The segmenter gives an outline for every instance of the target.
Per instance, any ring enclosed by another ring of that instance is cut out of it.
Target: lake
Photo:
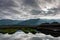
[[[46,35],[42,33],[38,33],[34,34],[30,33],[26,34],[25,33],[21,31],[18,31],[13,34],[7,34],[9,33],[4,34],[0,33],[0,40],[60,40],[60,37],[54,37],[50,35]]]

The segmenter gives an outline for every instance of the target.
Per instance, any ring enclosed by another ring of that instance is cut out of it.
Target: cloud
[[[38,33],[34,35],[32,33],[26,34],[25,33],[21,31],[20,33],[19,31],[11,35],[9,34],[1,34],[0,32],[0,40],[59,40],[60,38],[60,37],[56,37],[58,38],[54,37],[50,36],[51,35],[47,35],[40,33]]]
[[[38,15],[43,12],[40,10],[31,10],[30,14],[31,13],[33,15]]]
[[[38,37],[33,37],[29,39],[32,40],[44,40]]]
[[[25,20],[29,19],[40,18],[45,17],[46,19],[48,15],[48,18],[50,16],[56,18],[54,17],[59,17],[56,15],[60,15],[60,3],[59,5],[60,1],[60,0],[50,0],[52,1],[48,0],[0,0],[0,19],[7,19],[20,20]]]
[[[38,7],[38,5],[36,1],[37,0],[23,0],[23,4],[26,6]]]
[[[6,8],[4,9],[15,6],[15,4],[13,0],[0,0],[0,8],[2,9]]]

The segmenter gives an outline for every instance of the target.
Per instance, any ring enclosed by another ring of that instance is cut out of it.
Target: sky
[[[1,34],[0,32],[0,40],[60,40],[60,37],[54,37],[50,35],[46,35],[41,33],[36,33],[35,35],[31,33],[25,34],[25,33],[21,31],[22,32],[17,32],[11,35],[7,33],[5,34]]]
[[[60,19],[60,0],[0,0],[0,19],[8,19],[17,20],[21,20],[34,19],[40,18],[41,19]]]

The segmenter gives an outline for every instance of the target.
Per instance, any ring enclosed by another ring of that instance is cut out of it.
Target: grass
[[[12,34],[16,32],[18,30],[16,29],[0,29],[0,33],[4,33],[3,34],[7,33]]]
[[[28,28],[22,28],[22,31],[26,33],[32,32],[31,33],[35,34],[37,31],[36,29]]]
[[[3,34],[7,33],[12,34],[19,30],[21,30],[26,33],[29,33],[30,32],[34,34],[38,31],[35,29],[27,27],[29,28],[26,28],[24,27],[20,29],[16,28],[8,28],[0,29],[0,33],[4,33]]]

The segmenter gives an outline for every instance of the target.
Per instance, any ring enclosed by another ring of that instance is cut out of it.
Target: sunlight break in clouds
[[[20,33],[19,31],[17,32],[16,33],[11,35],[7,34],[0,34],[0,40],[60,40],[60,37],[55,37],[55,38],[49,35],[47,35],[40,33],[36,33],[35,35],[31,33],[27,34],[25,34],[25,33],[21,31]]]
[[[59,19],[60,19],[60,0],[0,0],[0,19],[8,19],[19,20],[23,20],[36,18],[40,18],[51,19],[56,19],[54,18]],[[58,15],[59,15],[59,16],[58,17]]]

